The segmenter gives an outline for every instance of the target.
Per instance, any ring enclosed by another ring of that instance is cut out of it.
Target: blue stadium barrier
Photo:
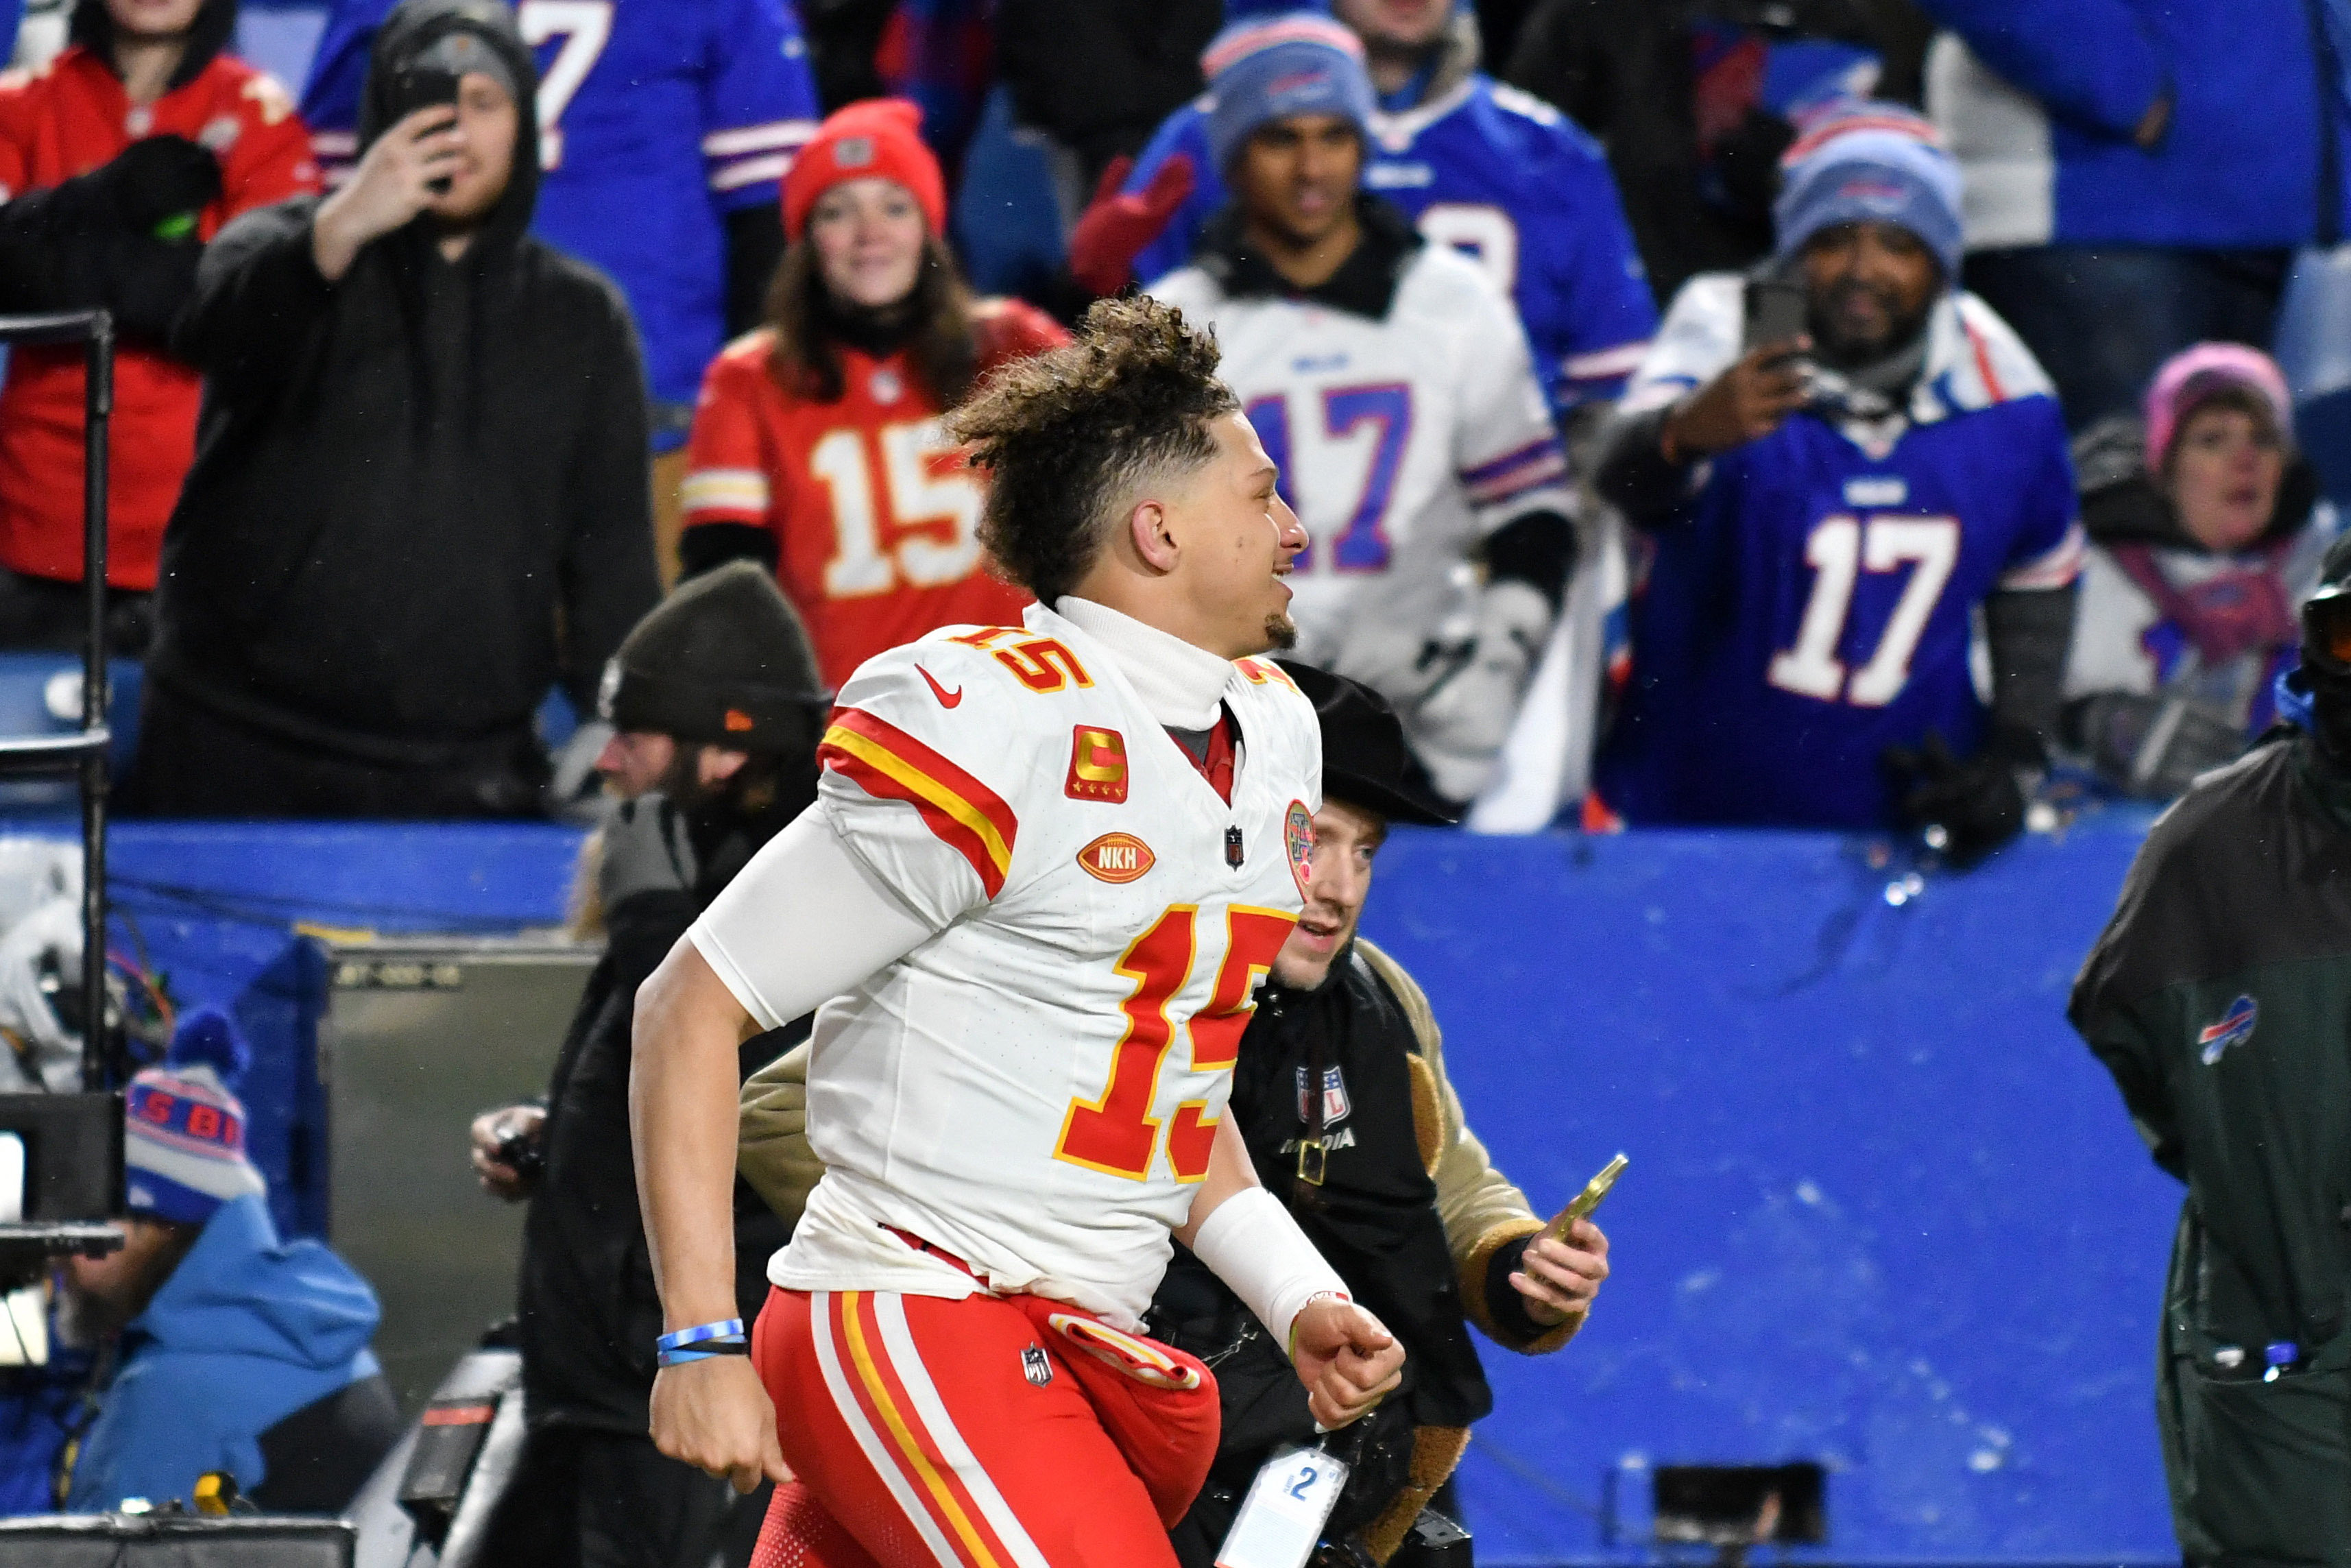
[[[125,821],[110,832],[110,947],[160,973],[179,1005],[217,1004],[232,1011],[256,1057],[244,1086],[249,1154],[268,1181],[275,1219],[287,1235],[322,1236],[328,1231],[325,1103],[316,1067],[318,1027],[329,1000],[323,950],[300,930],[495,934],[560,922],[581,833],[549,824],[439,825],[172,823]],[[77,829],[62,812],[0,819],[0,833],[74,839]]]
[[[1536,1362],[1487,1349],[1499,1402],[1463,1468],[1464,1507],[1486,1565],[1647,1561],[1651,1466],[1817,1460],[1828,1468],[1829,1545],[1787,1552],[1794,1563],[2175,1563],[2151,1416],[2155,1315],[2178,1189],[2147,1162],[2106,1079],[2062,1019],[2070,977],[2107,913],[2146,819],[2119,813],[2017,846],[1968,876],[1926,872],[1912,883],[1886,845],[1825,835],[1692,832],[1504,840],[1401,831],[1384,853],[1365,928],[1422,979],[1447,1031],[1449,1064],[1474,1127],[1541,1209],[1555,1207],[1619,1148],[1634,1162],[1600,1217],[1614,1240],[1615,1271],[1590,1328],[1563,1354]],[[317,1232],[325,1216],[314,1040],[328,993],[316,946],[292,932],[298,920],[393,932],[509,930],[559,918],[578,835],[550,826],[124,825],[114,844],[118,903],[183,1000],[229,1002],[256,1040],[252,1137],[289,1230]]]
[[[1829,1545],[1787,1557],[1844,1563],[2174,1563],[2151,1405],[2162,1270],[2180,1193],[2147,1158],[2106,1077],[2062,1016],[2072,975],[2106,917],[2146,820],[2125,813],[2016,846],[1970,875],[1927,874],[1912,887],[1869,841],[1785,833],[1670,833],[1510,841],[1401,833],[1384,853],[1365,925],[1430,992],[1471,1124],[1541,1209],[1555,1207],[1620,1148],[1633,1163],[1600,1216],[1614,1242],[1614,1271],[1588,1330],[1561,1355],[1534,1362],[1488,1350],[1498,1401],[1461,1472],[1466,1511],[1486,1565],[1648,1557],[1649,1469],[1656,1464],[1820,1462],[1828,1469]]]

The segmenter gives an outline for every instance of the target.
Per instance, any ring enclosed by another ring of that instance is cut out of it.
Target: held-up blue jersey
[[[1402,208],[1431,241],[1453,246],[1477,260],[1516,305],[1535,353],[1538,374],[1556,416],[1588,400],[1614,398],[1638,363],[1656,326],[1656,308],[1604,154],[1596,142],[1550,105],[1477,72],[1437,99],[1405,112],[1376,114],[1363,178],[1364,186]],[[1196,168],[1196,186],[1164,232],[1135,261],[1136,279],[1148,283],[1187,264],[1199,230],[1226,202],[1227,193],[1208,151],[1203,108],[1199,99],[1171,114],[1141,154],[1125,189],[1139,192],[1170,154],[1185,152]]]
[[[1980,746],[1987,716],[1970,672],[1975,607],[1996,590],[2062,587],[2074,579],[2084,549],[2064,421],[2039,368],[1995,315],[1970,297],[1938,306],[1924,378],[1904,419],[1871,432],[1811,412],[1696,470],[1692,499],[1646,531],[1655,553],[1632,603],[1632,674],[1594,779],[1603,801],[1630,823],[1782,824],[1868,829],[1896,822],[1895,792],[1878,760],[1890,745],[1916,748],[1933,729],[1961,757]],[[1701,334],[1737,353],[1740,278],[1703,274],[1687,285],[1625,402],[1627,408],[1656,407],[1711,375],[1689,350]]]
[[[519,0],[515,12],[524,37],[535,46],[544,173],[533,228],[538,237],[605,270],[626,296],[643,341],[653,399],[690,411],[705,368],[725,341],[726,215],[748,206],[778,202],[778,183],[797,149],[810,137],[820,113],[798,16],[789,0]],[[329,185],[348,177],[370,45],[392,0],[337,0],[300,104]],[[684,441],[683,423],[666,445]]]

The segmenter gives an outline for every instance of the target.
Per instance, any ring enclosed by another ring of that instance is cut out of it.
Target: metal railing
[[[85,344],[86,383],[83,580],[87,593],[80,730],[74,735],[0,738],[0,778],[72,776],[78,785],[84,857],[81,1076],[85,1092],[102,1092],[121,1077],[122,1063],[110,1060],[106,1018],[106,811],[110,786],[106,588],[108,534],[109,425],[113,399],[114,328],[108,311],[99,309],[36,315],[0,315],[0,344],[17,346]]]

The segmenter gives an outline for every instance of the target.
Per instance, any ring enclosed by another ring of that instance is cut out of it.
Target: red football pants
[[[778,1489],[757,1562],[818,1568],[1174,1568],[1176,1560],[1149,1494],[1107,1432],[1056,1345],[1047,1345],[1020,1307],[983,1294],[957,1300],[882,1292],[772,1291],[754,1330],[754,1361],[775,1404],[783,1454],[802,1487]]]

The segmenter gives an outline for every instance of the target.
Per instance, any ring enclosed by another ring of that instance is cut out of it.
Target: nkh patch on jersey
[[[1291,855],[1263,852],[1320,800],[1320,737],[1311,706],[1287,680],[1235,666],[1222,698],[1241,736],[1230,803],[1219,797],[1135,693],[1109,650],[1067,617],[1032,606],[1021,626],[947,629],[868,661],[844,686],[824,750],[819,810],[849,853],[935,935],[818,1014],[808,1075],[811,1142],[827,1172],[771,1278],[785,1288],[967,1293],[972,1279],[889,1238],[886,1225],[960,1257],[995,1290],[1050,1294],[1129,1327],[1139,1322],[1207,1160],[1257,988],[1295,923],[1302,900]],[[697,946],[753,953],[736,968],[756,974],[762,902],[792,897],[789,887],[742,889],[741,877],[697,928]],[[1124,782],[1117,800],[1073,793],[1077,762],[1102,772],[1115,757]],[[1225,858],[1228,834],[1252,846],[1235,866]],[[929,682],[962,694],[943,708]]]
[[[1107,833],[1089,843],[1077,856],[1081,867],[1099,880],[1116,884],[1135,881],[1150,872],[1156,858],[1144,841],[1128,832]]]

